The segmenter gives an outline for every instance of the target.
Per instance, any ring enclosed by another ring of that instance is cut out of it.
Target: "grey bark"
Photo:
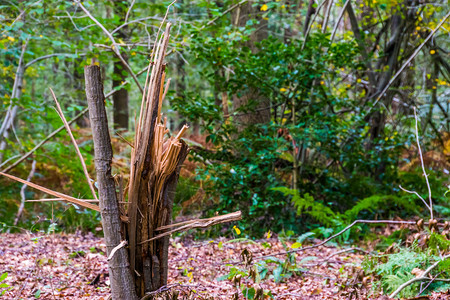
[[[269,98],[263,95],[261,95],[255,87],[251,87],[240,92],[243,96],[233,95],[233,106],[234,112],[239,111],[234,118],[236,124],[240,129],[257,124],[264,124],[270,122],[270,107],[271,103]],[[247,21],[253,18],[259,21],[258,28],[250,35],[250,39],[246,44],[254,53],[258,51],[256,43],[268,38],[268,30],[267,32],[268,21],[263,19],[260,13],[260,6],[254,6],[254,1],[249,1],[241,6],[233,12],[232,18],[232,22],[235,26],[240,27],[246,26]],[[250,108],[249,105],[252,101],[254,103],[249,112],[240,112],[239,109],[243,108]]]
[[[118,202],[116,196],[114,179],[111,175],[112,149],[110,137],[108,129],[107,117],[104,100],[103,85],[99,66],[92,65],[85,67],[86,93],[89,110],[89,115],[92,131],[94,143],[95,163],[99,195],[101,216],[108,257],[115,247],[120,244],[123,238],[121,230],[121,223]],[[137,299],[134,282],[130,270],[128,256],[127,252],[125,248],[121,248],[116,251],[114,256],[108,262],[108,267],[111,285],[112,299]]]
[[[7,144],[6,140],[9,136],[9,130],[13,127],[16,115],[17,115],[18,107],[19,106],[11,104],[7,111],[6,116],[0,128],[0,164],[2,163],[5,149]],[[21,98],[22,94],[23,84],[23,79],[25,70],[24,61],[24,56],[28,42],[22,45],[22,51],[17,69],[13,87],[11,97],[11,99],[17,99]]]

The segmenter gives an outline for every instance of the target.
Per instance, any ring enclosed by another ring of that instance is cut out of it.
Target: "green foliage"
[[[9,290],[13,288],[8,284],[2,282],[7,278],[8,274],[9,273],[5,272],[4,273],[0,275],[0,296],[2,296]]]
[[[307,193],[301,197],[297,191],[283,187],[275,188],[272,189],[281,192],[286,196],[291,195],[293,204],[297,210],[297,215],[302,215],[303,212],[310,215],[319,222],[328,226],[336,225],[337,220],[338,222],[338,217],[330,208],[326,206],[321,203],[315,201],[314,198]]]
[[[427,251],[422,251],[416,244],[408,248],[397,248],[398,252],[393,254],[388,254],[368,256],[363,263],[363,268],[367,274],[372,274],[380,280],[374,280],[373,285],[374,292],[382,292],[386,294],[392,293],[401,285],[416,276],[414,272],[422,272],[435,262],[441,260],[440,256],[431,254],[435,248],[431,242]],[[419,292],[420,283],[416,282],[403,289],[398,297],[409,298],[414,296]],[[432,271],[432,276],[449,277],[449,269],[444,267],[450,263],[448,259],[440,263],[441,267]],[[431,283],[429,287],[424,293],[428,294],[432,291],[450,288],[450,284],[438,280]]]

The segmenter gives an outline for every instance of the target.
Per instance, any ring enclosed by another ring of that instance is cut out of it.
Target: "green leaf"
[[[282,274],[283,270],[283,266],[281,265],[279,265],[273,272],[274,279],[276,283],[282,282],[281,281],[283,278]]]
[[[3,273],[0,277],[0,282],[6,279],[8,275],[8,273],[7,272]]]

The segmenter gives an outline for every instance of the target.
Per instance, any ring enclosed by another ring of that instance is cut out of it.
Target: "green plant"
[[[386,294],[390,294],[396,290],[400,285],[417,276],[426,269],[431,266],[434,262],[441,261],[440,255],[431,254],[437,249],[433,241],[422,251],[416,243],[407,248],[397,246],[397,252],[392,254],[386,254],[367,256],[362,265],[363,268],[366,273],[374,276],[375,280],[373,282],[372,288],[375,293],[381,292]],[[427,290],[422,290],[420,282],[413,283],[404,288],[398,296],[405,298],[416,296],[418,292],[425,293],[429,293],[433,291],[445,290],[450,288],[450,283],[438,280],[431,281]],[[432,271],[431,277],[448,278],[450,274],[449,270],[450,258],[440,263],[440,267]],[[440,234],[434,234],[435,241],[442,239],[436,237]]]
[[[0,277],[0,296],[2,296],[8,291],[12,289],[9,284],[2,282],[7,278],[8,274],[6,271],[5,273],[1,274]]]

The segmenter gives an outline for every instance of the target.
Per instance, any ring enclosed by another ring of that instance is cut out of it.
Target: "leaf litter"
[[[105,244],[102,239],[90,233],[60,234],[27,233],[15,234],[4,233],[0,235],[0,275],[7,272],[7,276],[1,283],[9,286],[0,290],[5,292],[2,299],[108,299],[110,292]],[[240,262],[241,253],[245,250],[253,256],[253,263],[258,263],[258,257],[283,252],[284,248],[278,239],[271,238],[255,242],[244,239],[232,240],[221,238],[211,241],[198,242],[188,238],[182,239],[178,237],[171,239],[169,251],[169,273],[168,286],[174,289],[187,289],[197,296],[189,299],[231,299],[239,289],[229,280],[217,281],[219,277],[229,274],[231,268],[246,269]],[[323,246],[294,254],[296,263],[300,268],[276,284],[273,274],[276,267],[273,262],[276,258],[265,257],[269,271],[265,279],[257,284],[248,277],[243,277],[241,283],[249,288],[258,286],[265,291],[270,291],[275,299],[351,299],[365,299],[370,288],[354,293],[353,289],[362,288],[357,274],[361,273],[360,265],[364,257],[361,253],[348,251],[335,255],[331,255],[342,250],[332,246]],[[429,299],[445,299],[449,295],[433,294]],[[280,263],[286,261],[286,255],[276,257]],[[244,299],[241,291],[239,299]],[[387,299],[382,296],[377,299]]]

